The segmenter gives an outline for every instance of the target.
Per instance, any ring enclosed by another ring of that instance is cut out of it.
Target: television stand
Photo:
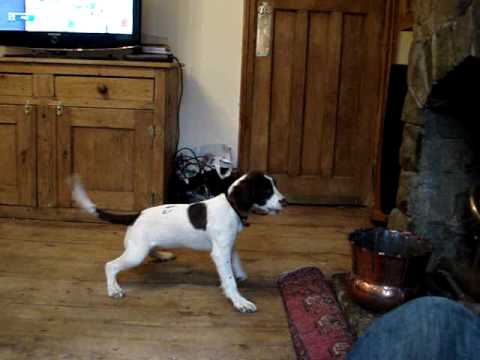
[[[165,201],[167,186],[172,170],[178,132],[177,116],[178,64],[167,63],[115,60],[97,60],[26,57],[2,57],[0,61],[0,134],[2,138],[2,153],[0,157],[0,217],[9,217],[77,221],[92,221],[96,220],[77,209],[71,198],[71,190],[67,181],[75,172],[79,174],[93,200],[99,207],[121,212],[136,211]]]

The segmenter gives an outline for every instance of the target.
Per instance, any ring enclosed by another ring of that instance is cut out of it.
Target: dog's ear
[[[254,204],[261,205],[265,205],[266,201],[274,194],[273,189],[272,182],[266,178],[264,172],[255,171],[250,174],[249,178],[252,184],[253,194],[253,199]]]
[[[229,199],[241,216],[247,216],[254,203],[254,193],[251,184],[251,182],[248,178],[241,181],[234,187],[229,195]]]

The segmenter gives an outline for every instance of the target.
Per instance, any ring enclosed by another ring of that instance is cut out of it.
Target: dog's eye
[[[274,192],[272,187],[270,186],[268,187],[267,187],[265,192],[268,199],[269,198],[273,195]]]
[[[264,205],[273,195],[274,193],[273,188],[270,183],[270,185],[265,184],[265,186],[259,187],[255,197],[255,203],[259,205]]]

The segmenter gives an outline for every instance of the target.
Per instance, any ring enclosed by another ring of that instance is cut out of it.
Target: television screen
[[[0,0],[0,44],[15,46],[93,46],[113,46],[130,45],[139,42],[140,16],[140,0]]]
[[[0,4],[0,30],[13,31],[44,32],[100,33],[111,34],[133,34],[133,0],[2,0]]]

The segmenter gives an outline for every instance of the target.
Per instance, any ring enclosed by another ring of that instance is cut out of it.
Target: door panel
[[[338,130],[335,137],[335,155],[333,176],[354,178],[356,176],[355,167],[357,161],[361,161],[366,166],[366,161],[354,152],[362,146],[369,146],[368,143],[359,143],[359,121],[368,121],[368,119],[359,119],[359,115],[358,108],[362,100],[361,87],[364,79],[362,69],[366,66],[362,46],[366,40],[365,21],[365,15],[356,15],[344,14],[343,19],[342,54],[341,58],[339,86],[339,97],[337,111],[337,122],[336,126]],[[367,136],[370,134],[363,134],[362,135]]]
[[[292,106],[293,74],[293,70],[295,54],[291,51],[295,43],[296,12],[284,11],[277,14],[274,24],[275,34],[273,45],[273,57],[276,61],[275,66],[272,67],[272,88],[277,90],[271,93],[271,112],[269,122],[269,138],[270,140],[269,147],[277,151],[268,151],[268,162],[269,170],[277,173],[288,172],[288,146],[284,146],[289,142],[290,120],[290,110]]]
[[[34,117],[35,108],[30,106],[8,105],[0,105],[0,167],[3,169],[0,173],[0,204],[8,205],[36,206],[35,158],[34,138],[35,134]]]
[[[363,204],[371,191],[371,172],[373,131],[372,126],[380,104],[379,89],[382,72],[382,48],[380,42],[385,13],[385,2],[381,0],[310,0],[298,1],[278,0],[268,2],[272,7],[273,22],[271,52],[269,56],[254,57],[251,90],[251,109],[247,126],[241,126],[249,132],[242,137],[243,147],[248,153],[243,168],[267,171],[278,178],[281,187],[291,201],[320,203]]]
[[[72,207],[70,188],[65,181],[73,174],[79,174],[89,195],[98,207],[116,210],[137,210],[142,209],[150,205],[150,182],[152,158],[152,139],[149,133],[149,128],[153,123],[153,115],[152,111],[70,108],[65,108],[64,112],[57,118],[58,129],[59,203],[61,207]]]

